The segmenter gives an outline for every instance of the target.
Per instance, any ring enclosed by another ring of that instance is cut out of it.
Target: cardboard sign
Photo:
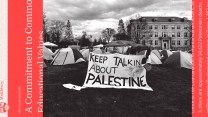
[[[146,79],[146,69],[141,65],[142,59],[146,56],[142,55],[132,55],[112,54],[100,54],[90,53],[89,60],[88,69],[84,85],[84,87],[88,87],[107,88],[121,88],[136,89],[151,90],[152,92],[152,88],[148,86]]]

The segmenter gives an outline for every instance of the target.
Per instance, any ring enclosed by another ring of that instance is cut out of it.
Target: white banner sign
[[[144,57],[144,55],[132,55],[112,54],[100,54],[90,53],[89,60],[88,69],[84,85],[83,87],[88,87],[107,88],[119,88],[138,89],[151,90],[152,92],[152,88],[148,86],[146,79],[146,70],[141,64],[142,60]]]

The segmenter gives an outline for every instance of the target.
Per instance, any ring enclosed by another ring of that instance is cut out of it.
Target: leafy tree
[[[122,19],[120,19],[118,25],[118,33],[114,35],[114,39],[117,40],[130,40],[130,37],[126,34],[124,24]]]
[[[186,22],[186,28],[185,28],[187,31],[189,35],[188,35],[190,42],[190,50],[192,46],[192,21],[188,20]]]
[[[109,42],[112,37],[116,32],[114,29],[110,28],[107,28],[105,29],[101,32],[102,36],[102,37],[105,41],[106,39],[108,44]]]
[[[61,30],[61,37],[60,42],[63,41],[68,43],[73,41],[74,39],[72,31],[72,27],[70,22],[69,19],[67,23],[65,27],[64,25]]]
[[[80,39],[80,46],[81,48],[86,46],[90,46],[90,42],[86,32],[84,31],[82,32],[83,34]]]
[[[138,19],[131,19],[129,20],[129,24],[127,26],[127,32],[128,36],[130,36],[132,40],[136,42],[137,43],[141,43],[141,41],[142,39],[144,43],[144,41],[147,42],[148,42],[150,38],[151,33],[152,35],[152,30],[153,29],[149,28],[149,26],[147,22],[144,18],[140,17],[141,18],[137,17],[136,18]],[[133,21],[136,22],[136,25],[132,23]]]
[[[124,34],[125,33],[125,29],[124,24],[122,19],[119,20],[118,29],[118,33],[120,34]]]

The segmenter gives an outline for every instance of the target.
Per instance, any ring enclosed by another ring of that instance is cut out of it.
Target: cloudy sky
[[[134,15],[139,14],[142,16],[171,16],[186,17],[191,20],[192,14],[191,4],[192,0],[43,0],[44,6],[44,10],[46,14],[47,19],[52,20],[61,20],[66,22],[69,18],[71,20],[72,28],[74,34],[78,35],[82,34],[82,31],[86,31],[88,34],[92,34],[94,37],[98,36],[103,29],[108,28],[113,28],[117,31],[118,21],[119,19],[123,19],[125,21],[131,17],[136,16]]]

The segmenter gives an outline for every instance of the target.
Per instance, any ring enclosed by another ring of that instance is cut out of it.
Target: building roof
[[[133,19],[129,21],[132,22],[139,21],[150,22],[187,22],[192,20],[188,20],[185,16],[184,18],[176,17],[150,17],[146,16],[148,17],[142,17],[138,19]]]

